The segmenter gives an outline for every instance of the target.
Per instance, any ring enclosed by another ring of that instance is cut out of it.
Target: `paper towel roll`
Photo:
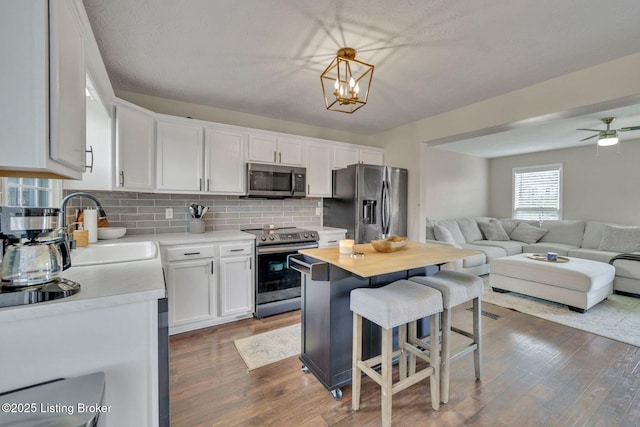
[[[93,209],[85,209],[83,213],[84,213],[84,227],[89,233],[89,237],[88,239],[89,243],[94,243],[98,241],[97,232],[97,210]]]

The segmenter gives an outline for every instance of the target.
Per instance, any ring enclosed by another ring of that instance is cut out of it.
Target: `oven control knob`
[[[272,234],[270,237],[269,235],[269,240],[273,241],[274,239],[275,241],[275,238]]]
[[[266,241],[266,236],[260,236],[261,241]]]
[[[306,233],[304,233],[304,238],[308,238],[310,236]]]
[[[311,238],[315,238],[316,237],[315,233],[311,233],[310,236]]]

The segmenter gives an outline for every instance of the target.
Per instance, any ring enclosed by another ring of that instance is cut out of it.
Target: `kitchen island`
[[[405,247],[397,252],[377,253],[370,244],[355,245],[354,252],[363,253],[361,257],[340,254],[338,247],[300,250],[298,254],[289,258],[289,267],[302,272],[302,342],[300,359],[303,364],[303,370],[312,372],[324,386],[331,391],[335,399],[341,399],[341,387],[351,382],[352,313],[350,309],[350,293],[353,289],[365,287],[380,287],[398,280],[415,276],[432,274],[438,271],[440,265],[473,255],[477,252],[452,247],[447,245],[421,243],[409,241]],[[363,358],[367,359],[380,353],[379,327],[363,319]],[[423,319],[422,330],[428,330],[428,319]]]

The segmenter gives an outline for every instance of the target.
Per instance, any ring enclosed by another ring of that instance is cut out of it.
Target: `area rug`
[[[299,323],[294,325],[239,339],[234,341],[236,348],[247,366],[249,371],[278,361],[295,355],[300,354],[301,344],[301,327]]]
[[[637,346],[640,346],[640,298],[636,298],[613,294],[608,299],[597,304],[584,313],[571,312],[565,305],[535,298],[516,293],[497,293],[492,290],[489,281],[489,276],[483,277],[484,283],[483,301],[562,324],[578,329]]]

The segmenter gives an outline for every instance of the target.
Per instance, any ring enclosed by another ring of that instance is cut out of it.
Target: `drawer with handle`
[[[237,255],[249,255],[253,254],[252,244],[249,241],[244,243],[224,244],[220,244],[220,255],[221,257]]]
[[[177,261],[207,258],[215,258],[215,246],[211,244],[207,245],[193,245],[173,247],[168,247],[166,250],[166,261]]]

